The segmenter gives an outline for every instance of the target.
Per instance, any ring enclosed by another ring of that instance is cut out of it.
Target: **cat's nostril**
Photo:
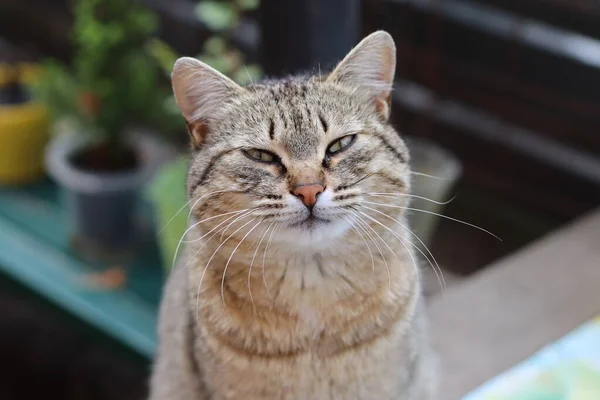
[[[319,193],[320,194],[324,191],[324,187],[319,184],[309,184],[305,185],[299,185],[294,188],[293,194],[301,200],[304,204],[306,206],[310,208],[316,204]]]

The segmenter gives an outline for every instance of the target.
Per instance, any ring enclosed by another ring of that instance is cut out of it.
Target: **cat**
[[[151,379],[150,400],[367,399],[431,400],[435,377],[417,266],[413,256],[403,210],[410,196],[409,154],[402,139],[389,123],[391,93],[395,69],[395,45],[389,33],[378,31],[365,38],[326,76],[293,77],[240,86],[207,65],[193,58],[180,58],[175,64],[171,78],[175,97],[191,134],[193,155],[186,184],[194,220],[185,235],[185,251],[165,286],[159,319],[159,346]]]

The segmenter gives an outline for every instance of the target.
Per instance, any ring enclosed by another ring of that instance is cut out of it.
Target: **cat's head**
[[[192,135],[193,153],[187,184],[188,192],[195,217],[216,232],[233,222],[227,233],[255,231],[276,230],[273,240],[300,246],[325,246],[346,234],[359,219],[366,220],[364,205],[377,209],[375,193],[407,193],[409,183],[408,154],[404,143],[388,122],[390,107],[390,98],[395,68],[395,45],[390,35],[381,31],[367,37],[327,76],[295,77],[242,87],[208,66],[192,58],[181,58],[175,64],[172,79],[175,96]]]

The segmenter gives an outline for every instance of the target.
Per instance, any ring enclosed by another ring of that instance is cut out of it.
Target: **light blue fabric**
[[[462,400],[600,400],[600,316],[555,342],[550,344],[527,360],[488,382],[467,396]]]

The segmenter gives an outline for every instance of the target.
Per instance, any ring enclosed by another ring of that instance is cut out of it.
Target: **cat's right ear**
[[[396,49],[393,39],[390,34],[384,31],[377,31],[367,36],[343,59],[329,76],[327,80],[331,82],[335,82],[363,92],[371,97],[382,120],[389,120],[391,94],[396,66]]]
[[[188,57],[182,57],[175,62],[171,78],[175,99],[186,121],[192,140],[193,146],[197,148],[201,146],[209,132],[210,121],[223,105],[241,92],[243,88],[224,75],[207,65],[196,59]]]

